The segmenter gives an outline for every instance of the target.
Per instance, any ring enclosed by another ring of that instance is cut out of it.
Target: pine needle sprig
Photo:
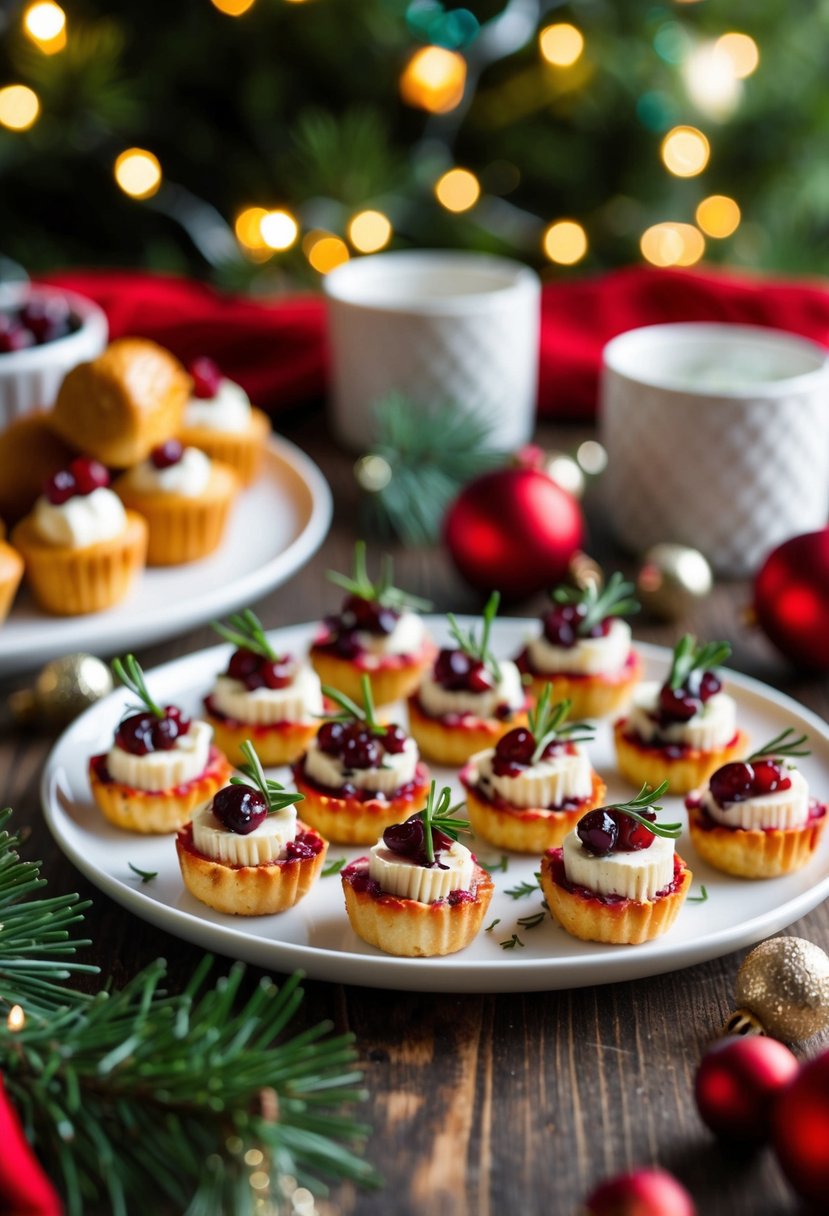
[[[536,744],[531,761],[532,765],[538,763],[548,745],[557,740],[573,743],[591,742],[595,734],[595,726],[586,722],[566,722],[573,702],[568,699],[553,703],[553,685],[548,681],[544,686],[533,709],[528,713],[528,725]]]
[[[386,732],[386,726],[377,719],[371,688],[370,678],[365,674],[361,674],[361,686],[363,705],[359,705],[344,693],[339,690],[327,685],[322,686],[323,697],[340,706],[340,712],[318,715],[326,721],[347,723],[355,721],[363,723],[374,734],[381,735]]]
[[[231,615],[227,625],[219,621],[211,621],[211,627],[219,636],[239,649],[247,650],[265,659],[276,660],[278,656],[269,642],[259,619],[249,608],[240,613]]]
[[[438,830],[457,842],[460,833],[470,833],[471,829],[468,820],[457,819],[457,815],[465,806],[465,802],[451,803],[452,793],[450,787],[446,786],[441,789],[440,794],[436,796],[436,782],[433,778],[427,801],[420,814],[424,824],[424,847],[429,863],[434,863],[435,857],[432,835],[433,830]]]
[[[554,601],[561,604],[581,605],[585,612],[576,624],[576,632],[579,636],[588,637],[593,628],[609,617],[617,617],[636,614],[642,608],[632,594],[635,590],[635,584],[624,580],[623,576],[617,571],[612,574],[605,586],[601,588],[592,581],[582,588],[563,586],[556,588],[551,594]]]
[[[476,633],[473,625],[468,631],[463,630],[452,613],[446,614],[451,636],[463,652],[484,664],[498,682],[501,677],[500,665],[489,647],[492,628],[500,602],[500,592],[493,591],[482,613],[482,626],[480,638]]]
[[[675,691],[683,688],[692,672],[697,671],[701,673],[719,666],[730,656],[732,648],[728,642],[722,641],[698,644],[692,634],[686,634],[680,640],[674,649],[671,669],[667,683],[670,688]]]
[[[676,839],[682,834],[682,823],[662,823],[652,821],[641,814],[641,810],[650,809],[656,812],[661,811],[663,807],[656,802],[669,790],[667,779],[654,789],[645,782],[636,797],[626,802],[610,804],[602,808],[603,810],[621,812],[656,835],[665,838]]]
[[[231,776],[230,784],[253,786],[260,792],[267,802],[269,816],[303,800],[304,794],[286,790],[279,782],[266,778],[262,764],[251,741],[246,739],[240,749],[247,761],[237,767],[244,777]]]
[[[747,758],[747,762],[769,757],[805,757],[811,754],[811,750],[802,746],[808,742],[809,737],[806,733],[794,737],[794,728],[789,727],[752,753]]]
[[[137,697],[147,710],[160,719],[165,717],[165,710],[154,701],[149,692],[142,669],[134,655],[128,654],[123,659],[117,658],[113,660],[112,665],[113,672],[121,684]]]
[[[364,541],[359,540],[355,543],[353,569],[351,577],[329,569],[326,575],[329,580],[351,595],[370,601],[375,601],[384,606],[396,610],[410,608],[420,611],[428,611],[432,604],[427,600],[403,591],[393,584],[393,560],[387,553],[382,559],[380,576],[375,583],[368,576],[366,561],[366,546]]]

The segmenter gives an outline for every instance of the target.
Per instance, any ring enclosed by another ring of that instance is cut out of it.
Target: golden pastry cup
[[[262,764],[268,768],[294,763],[304,755],[320,728],[321,722],[304,723],[284,721],[272,724],[247,723],[211,712],[209,697],[205,701],[205,718],[211,726],[215,743],[233,764],[238,765],[244,762],[246,758],[241,749],[246,740],[251,740]]]
[[[580,890],[569,889],[560,882],[564,875],[561,848],[547,851],[541,862],[540,880],[542,890],[552,915],[568,933],[581,940],[616,945],[631,945],[640,944],[664,934],[672,927],[691,885],[692,873],[682,858],[675,854],[674,865],[674,889],[651,900],[639,901],[624,899],[611,902],[582,894]]]
[[[749,736],[739,730],[727,746],[712,750],[687,747],[678,758],[668,757],[660,747],[642,745],[626,733],[627,719],[623,718],[614,723],[614,735],[618,772],[637,788],[646,783],[655,788],[665,780],[669,782],[669,795],[688,793],[705,784],[708,778],[721,766],[745,754]]]
[[[691,841],[700,857],[721,872],[747,879],[762,879],[779,877],[803,868],[811,859],[819,845],[826,823],[826,811],[819,817],[812,818],[800,828],[757,830],[727,827],[712,820],[699,805],[688,805],[689,832]]]
[[[362,676],[368,675],[374,706],[384,705],[406,698],[418,688],[436,653],[436,649],[430,641],[412,654],[398,655],[368,656],[354,660],[335,655],[316,644],[311,646],[309,654],[310,663],[319,676],[322,684],[332,687],[362,705]]]
[[[376,896],[367,891],[355,891],[346,872],[341,876],[346,910],[352,929],[362,940],[386,953],[403,957],[428,957],[452,954],[466,947],[479,932],[494,892],[494,883],[490,875],[476,862],[471,890],[474,899],[455,904],[445,901],[429,904],[386,893]]]
[[[4,621],[8,614],[23,576],[24,568],[24,561],[19,552],[10,545],[0,539],[0,624]]]
[[[192,823],[188,823],[180,829],[176,838],[176,850],[185,887],[197,900],[222,913],[240,916],[260,916],[280,913],[294,906],[307,894],[318,878],[323,866],[328,846],[326,841],[301,821],[297,821],[297,832],[315,836],[323,846],[313,857],[279,860],[252,866],[233,866],[210,859],[194,847]]]
[[[104,780],[100,773],[99,762],[106,757],[93,757],[90,762],[88,775],[93,798],[104,816],[109,822],[124,830],[144,834],[166,834],[177,830],[187,823],[193,815],[210,801],[219,789],[228,784],[233,768],[218,748],[211,746],[207,766],[202,774],[187,783],[159,791],[145,791],[111,780]]]
[[[183,425],[178,434],[178,438],[186,446],[192,446],[204,452],[210,458],[232,468],[239,478],[242,487],[250,485],[259,474],[266,443],[271,431],[270,418],[262,411],[252,407],[248,429],[241,432],[223,431],[202,426]]]
[[[575,721],[590,718],[603,718],[622,711],[626,708],[634,688],[641,681],[643,668],[641,657],[632,650],[630,658],[618,674],[609,676],[605,674],[585,675],[560,672],[541,674],[531,671],[525,664],[520,669],[532,677],[528,690],[534,698],[538,699],[547,683],[552,683],[556,702],[568,699],[572,702],[568,717]]]
[[[195,497],[157,492],[150,494],[135,492],[125,474],[114,483],[113,488],[126,507],[140,513],[148,524],[147,565],[152,566],[177,565],[199,560],[214,552],[221,542],[232,504],[239,489],[239,483],[234,471],[215,462],[211,467],[210,480],[202,493]]]
[[[476,752],[493,747],[501,737],[513,729],[527,724],[527,710],[516,711],[507,721],[495,717],[483,719],[468,714],[450,726],[444,718],[432,717],[424,712],[417,697],[413,695],[408,701],[409,731],[416,741],[422,755],[439,764],[451,767],[462,767]]]
[[[502,807],[481,796],[474,785],[469,784],[461,772],[461,780],[465,787],[469,820],[477,836],[500,848],[519,853],[539,854],[561,843],[583,815],[594,808],[603,805],[607,787],[595,770],[592,774],[591,795],[570,810],[539,808]]]
[[[294,766],[293,772],[296,788],[304,797],[302,808],[303,818],[331,842],[350,845],[374,844],[388,826],[402,822],[425,806],[430,786],[430,777],[425,765],[418,763],[414,781],[405,794],[391,799],[370,798],[364,801],[354,797],[338,797],[327,794],[305,780],[302,763]]]
[[[26,581],[38,605],[49,614],[72,616],[105,610],[122,601],[129,593],[145,562],[147,543],[147,524],[138,513],[128,510],[126,528],[119,536],[78,548],[51,544],[42,539],[31,515],[24,518],[13,530],[12,541],[24,559]]]

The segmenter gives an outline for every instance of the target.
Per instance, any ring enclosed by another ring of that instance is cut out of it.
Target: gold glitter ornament
[[[737,975],[735,993],[738,1008],[725,1024],[724,1031],[743,1035],[765,1034],[785,1042],[807,1039],[829,1027],[829,956],[819,947],[808,940],[791,937],[776,937],[761,943],[744,960]]]
[[[32,687],[13,693],[9,699],[10,710],[17,721],[23,724],[47,728],[65,725],[79,715],[86,708],[113,690],[113,679],[108,666],[95,656],[84,653],[75,653],[51,661],[45,665],[37,676]]]
[[[637,596],[646,612],[655,617],[670,621],[680,619],[699,601],[709,594],[713,586],[712,571],[706,559],[698,550],[680,544],[662,543],[650,547],[643,556],[636,579]]]

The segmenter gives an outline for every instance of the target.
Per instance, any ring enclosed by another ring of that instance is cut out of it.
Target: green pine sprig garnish
[[[160,719],[165,719],[165,710],[152,699],[147,687],[142,669],[134,655],[128,654],[123,659],[117,658],[113,660],[112,665],[113,672],[121,684],[137,697],[150,712]]]
[[[747,757],[747,762],[769,757],[801,757],[811,755],[809,748],[803,748],[803,744],[808,742],[808,735],[802,734],[793,738],[794,729],[789,727]]]
[[[436,796],[436,782],[433,778],[425,807],[419,812],[424,824],[424,847],[429,864],[433,864],[435,860],[434,846],[432,836],[433,830],[439,830],[456,842],[461,832],[467,833],[472,832],[468,820],[457,819],[458,812],[464,808],[465,802],[460,802],[453,805],[451,801],[452,793],[450,787],[446,786],[441,789],[440,794]]]
[[[377,719],[371,688],[370,678],[365,674],[361,675],[361,688],[363,700],[362,707],[341,691],[327,685],[322,685],[322,692],[325,698],[340,706],[340,712],[320,715],[325,721],[346,723],[353,721],[362,722],[373,734],[380,735],[385,734],[386,726]]]
[[[692,634],[685,634],[674,648],[672,664],[667,684],[675,692],[684,686],[693,671],[703,672],[717,667],[729,657],[732,648],[728,642],[722,641],[698,644]]]
[[[247,650],[266,659],[275,660],[279,657],[268,641],[259,618],[248,608],[242,612],[230,616],[228,626],[217,620],[211,621],[211,627],[219,636],[239,649]]]
[[[428,611],[431,607],[431,603],[423,598],[404,592],[393,584],[393,559],[388,555],[384,555],[379,579],[374,582],[369,578],[366,563],[366,546],[363,540],[355,542],[353,572],[350,577],[335,571],[327,571],[328,579],[351,595],[370,601],[376,601],[383,606],[396,610],[412,608],[418,611]]]
[[[640,812],[645,809],[650,809],[656,812],[661,811],[663,807],[656,802],[669,790],[667,779],[654,789],[645,783],[635,798],[623,803],[610,804],[600,809],[608,811],[617,811],[626,815],[656,835],[665,838],[676,839],[682,834],[682,823],[661,823],[647,819]]]
[[[261,762],[250,740],[246,740],[241,746],[241,750],[247,762],[238,766],[243,777],[233,775],[230,779],[231,784],[254,786],[264,797],[268,806],[268,815],[273,814],[303,800],[303,794],[286,790],[280,783],[266,778]]]
[[[472,626],[467,632],[462,629],[453,614],[447,614],[451,636],[461,650],[473,658],[484,664],[497,682],[501,676],[500,667],[494,655],[489,648],[490,637],[494,620],[500,603],[500,592],[493,591],[482,613],[482,630],[479,638]]]
[[[576,633],[580,636],[588,636],[593,628],[609,617],[632,615],[640,611],[641,607],[639,603],[632,595],[635,590],[635,585],[625,580],[619,572],[614,572],[602,589],[592,580],[584,587],[561,586],[550,592],[554,601],[561,604],[579,605],[584,609],[584,613],[576,624]]]
[[[566,722],[572,704],[571,699],[566,699],[554,703],[552,699],[553,689],[551,682],[546,682],[535,706],[528,714],[528,725],[536,744],[531,763],[536,764],[541,758],[546,748],[552,741],[559,740],[574,743],[589,742],[593,740],[596,728],[591,724],[583,722]]]

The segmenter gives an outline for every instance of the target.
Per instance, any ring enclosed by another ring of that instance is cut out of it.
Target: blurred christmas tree
[[[347,257],[389,246],[457,246],[511,253],[553,273],[636,261],[689,265],[702,258],[755,267],[815,272],[829,251],[829,166],[823,153],[829,129],[829,98],[823,79],[829,0],[758,4],[750,0],[574,0],[467,0],[467,7],[425,0],[66,0],[65,11],[51,0],[4,1],[0,10],[0,253],[33,270],[74,263],[137,264],[210,276],[220,283],[267,289],[313,279]]]

